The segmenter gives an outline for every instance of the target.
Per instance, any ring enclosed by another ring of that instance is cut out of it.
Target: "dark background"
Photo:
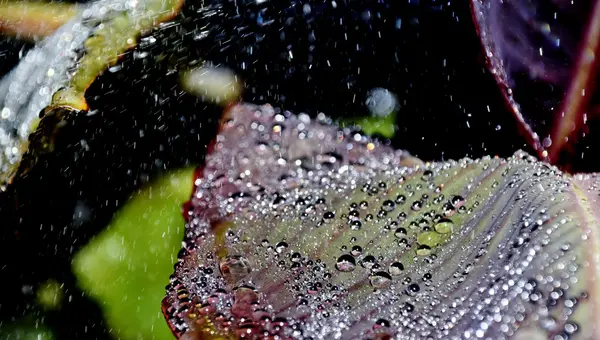
[[[220,110],[182,92],[174,70],[200,58],[233,68],[246,83],[244,99],[251,102],[265,102],[296,112],[304,111],[312,115],[321,112],[337,117],[367,114],[364,102],[366,93],[374,87],[384,87],[395,93],[401,105],[398,114],[398,132],[392,143],[427,161],[491,155],[509,156],[518,149],[527,149],[492,77],[487,70],[467,0],[442,4],[436,1],[337,1],[337,9],[328,2],[312,2],[309,14],[302,3],[284,0],[260,5],[238,1],[238,9],[231,3],[224,4],[221,14],[208,19],[198,17],[194,4],[189,2],[178,24],[154,32],[156,41],[124,56],[121,71],[104,73],[88,92],[89,105],[98,111],[95,115],[74,117],[61,134],[56,152],[43,159],[31,174],[0,195],[0,318],[6,321],[34,312],[44,317],[62,339],[107,337],[99,309],[76,288],[70,269],[70,256],[108,223],[113,214],[140,185],[167,169],[189,163],[200,164],[207,144],[214,135]],[[36,310],[29,289],[49,278],[66,283],[66,294],[73,298],[60,312],[43,313]],[[4,39],[0,45],[1,71],[5,74],[18,60],[19,50],[31,46],[12,39]],[[87,220],[72,219],[77,206],[85,206],[91,212]],[[211,28],[208,37],[200,41],[193,39],[207,22]]]

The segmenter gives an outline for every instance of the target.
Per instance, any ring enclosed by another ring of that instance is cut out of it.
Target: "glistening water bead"
[[[353,230],[357,230],[361,229],[362,225],[362,224],[359,220],[355,220],[351,222],[351,227]]]
[[[361,265],[365,268],[370,269],[375,265],[376,261],[375,257],[371,255],[366,255],[361,262]]]
[[[390,266],[388,270],[388,271],[391,275],[396,276],[400,275],[404,269],[404,266],[399,262],[393,262]]]
[[[356,261],[355,259],[352,255],[346,254],[339,257],[335,266],[339,271],[345,272],[349,272],[354,270],[356,266]]]
[[[417,211],[421,210],[421,209],[423,205],[422,201],[418,200],[417,200],[412,203],[411,208],[413,211]]]
[[[385,200],[382,205],[382,207],[385,211],[390,212],[394,210],[396,205],[394,201],[390,200]]]
[[[390,287],[392,278],[388,273],[384,272],[377,272],[369,277],[370,284],[375,288],[376,288],[380,289]]]
[[[394,233],[395,236],[399,238],[404,237],[402,236],[407,235],[407,230],[404,228],[397,228],[395,232]]]
[[[442,234],[452,233],[454,230],[454,224],[451,220],[447,219],[440,219],[434,226],[434,230],[439,233]]]
[[[327,223],[328,223],[334,220],[335,216],[335,213],[331,211],[328,211],[323,214],[323,221]]]
[[[356,246],[352,246],[351,253],[354,256],[360,256],[362,253],[362,247],[355,245]]]
[[[165,314],[176,334],[196,338],[219,336],[263,336],[285,338],[420,338],[443,339],[474,337],[501,339],[522,336],[532,329],[543,337],[594,335],[598,290],[590,283],[597,267],[590,255],[598,239],[595,233],[600,183],[597,177],[574,179],[518,153],[509,159],[490,158],[433,163],[416,167],[402,166],[413,161],[404,154],[367,139],[356,141],[351,130],[339,131],[334,127],[267,107],[241,106],[230,111],[212,153],[208,156],[187,216],[185,250],[178,261],[165,301]],[[282,159],[322,159],[333,152],[341,156],[333,163],[278,161]],[[233,192],[248,192],[248,198],[229,200]],[[270,127],[280,124],[281,134],[273,135]],[[271,203],[278,197],[286,197],[275,208]],[[260,142],[265,146],[259,150],[251,147]],[[352,222],[361,222],[360,229],[352,228]]]

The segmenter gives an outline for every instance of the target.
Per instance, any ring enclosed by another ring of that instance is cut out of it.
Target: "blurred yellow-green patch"
[[[57,281],[50,279],[40,286],[36,293],[37,303],[47,310],[53,310],[60,309],[63,296],[64,296],[63,289],[63,285],[59,284]]]
[[[385,138],[391,138],[395,135],[396,129],[396,112],[393,112],[383,117],[379,116],[366,116],[354,118],[349,118],[345,119],[341,122],[342,126],[347,125],[356,125],[360,127],[364,132],[369,135],[378,134]]]
[[[0,322],[0,339],[7,340],[53,340],[54,337],[51,331],[44,325],[43,320],[31,314],[16,321],[9,323]]]
[[[42,38],[55,32],[59,27],[63,25],[75,15],[79,9],[79,6],[68,3],[37,1],[0,0],[0,32],[6,34],[19,37],[23,39],[34,40]]]
[[[107,228],[76,254],[73,261],[73,270],[82,289],[98,302],[115,337],[122,339],[173,339],[161,312],[161,301],[165,294],[165,289],[183,239],[184,221],[181,211],[182,204],[192,195],[194,168],[187,168],[170,173],[148,185],[135,194],[115,216]]]

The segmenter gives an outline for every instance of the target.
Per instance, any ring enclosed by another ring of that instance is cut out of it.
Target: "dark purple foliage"
[[[473,14],[490,68],[502,90],[509,107],[519,121],[530,142],[538,152],[540,157],[568,168],[564,163],[573,157],[575,140],[585,137],[588,120],[594,119],[598,112],[598,95],[595,85],[597,77],[597,55],[599,51],[600,25],[600,3],[591,1],[525,1],[473,0],[472,5]]]

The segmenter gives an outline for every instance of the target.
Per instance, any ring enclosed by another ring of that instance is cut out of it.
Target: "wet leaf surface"
[[[508,159],[489,158],[420,164],[405,153],[347,130],[339,132],[322,117],[321,121],[274,111],[271,107],[246,105],[232,108],[195,183],[197,187],[187,208],[185,241],[162,308],[174,333],[181,338],[280,336],[284,338],[423,338],[482,337],[505,338],[517,335],[595,338],[600,331],[592,320],[598,319],[598,232],[600,177],[594,175],[569,176],[521,151]]]
[[[322,109],[329,114],[347,114],[359,112],[361,105],[355,105],[354,94],[360,96],[376,86],[385,86],[403,97],[399,121],[403,124],[396,139],[396,145],[404,146],[430,159],[496,152],[506,154],[523,144],[510,129],[510,123],[499,119],[497,97],[476,95],[488,80],[476,62],[468,58],[458,42],[476,37],[463,34],[471,29],[470,24],[455,5],[424,10],[431,4],[396,7],[396,3],[375,1],[347,3],[339,2],[337,9],[316,5],[306,12],[305,7],[289,6],[288,2],[280,3],[282,7],[272,11],[254,2],[245,3],[232,1],[219,8],[208,21],[213,28],[205,38],[204,29],[207,19],[197,14],[193,3],[185,15],[153,32],[143,45],[123,57],[122,62],[93,85],[88,98],[96,116],[94,129],[84,124],[72,129],[82,130],[80,138],[75,138],[76,155],[58,153],[45,158],[62,157],[54,160],[54,169],[61,168],[60,176],[68,185],[55,185],[43,195],[21,191],[19,207],[23,204],[23,196],[35,196],[39,204],[20,211],[34,212],[22,216],[29,223],[21,221],[5,231],[11,236],[5,240],[33,238],[37,243],[27,243],[28,247],[41,250],[29,253],[36,254],[35,267],[28,264],[23,268],[43,268],[42,273],[53,272],[53,263],[70,263],[70,257],[64,255],[85,242],[94,231],[79,226],[79,222],[73,219],[74,228],[63,230],[55,226],[69,224],[72,212],[62,199],[63,189],[68,187],[72,196],[85,195],[93,203],[83,203],[94,208],[120,205],[132,184],[127,182],[141,171],[145,179],[147,168],[167,166],[170,159],[191,157],[180,153],[203,153],[203,147],[193,147],[204,138],[210,138],[205,123],[200,129],[193,119],[186,120],[182,111],[206,114],[204,105],[184,96],[173,81],[173,71],[182,65],[186,67],[207,56],[233,69],[246,77],[248,90],[244,95],[246,99],[262,102],[274,101],[285,107],[300,107],[297,112],[307,111],[313,116]],[[351,246],[326,263],[334,263],[335,270],[355,276],[359,270],[374,269],[363,282],[382,290],[397,287],[396,277],[415,269],[411,265],[396,261],[390,263],[386,274],[377,267],[379,259]],[[360,168],[359,174],[373,166],[377,176],[391,181],[398,173],[378,174],[381,164],[357,165],[361,152],[376,150],[377,157],[393,159],[391,149],[378,143],[371,145],[361,136],[362,149],[355,158],[335,155],[322,155],[322,143],[308,143],[301,148],[303,153],[315,156],[284,165],[288,170],[301,166],[309,178],[315,167],[338,169],[336,164],[354,164],[349,168]],[[436,247],[430,246],[453,235],[457,230],[455,220],[450,219],[410,232],[413,242],[424,247],[413,248],[421,257],[435,252]],[[254,258],[234,255],[218,266],[218,271],[239,281],[253,274]],[[89,314],[90,306],[85,306],[86,315],[74,310],[64,327],[71,330],[80,327],[79,334],[88,337],[92,329],[104,327]],[[270,191],[264,197],[252,196],[254,200],[268,206],[290,206],[286,199],[296,191],[277,196]],[[247,211],[223,213],[222,205],[230,198],[224,194],[214,207],[228,221],[232,216],[241,219],[241,226],[254,226],[254,222],[243,222]],[[321,215],[322,220],[338,222],[345,203],[336,201],[326,204],[334,214]],[[373,326],[378,329],[397,326],[388,319],[374,319]],[[424,212],[430,203],[424,200],[403,208]],[[280,241],[273,244],[274,251],[281,250],[284,258],[286,247],[297,246],[290,242]],[[418,298],[424,287],[406,283],[406,289]],[[362,220],[349,222],[351,230],[359,230],[370,224]],[[452,22],[443,32],[430,28],[441,20]],[[221,171],[225,164],[235,164],[232,152],[214,171]],[[238,301],[251,300],[253,294],[241,289]],[[67,222],[56,223],[57,210],[68,214]],[[251,161],[264,159],[264,155],[246,150]],[[141,155],[145,140],[153,140],[145,143],[154,147],[149,155]],[[36,176],[53,179],[49,172],[39,167]],[[271,220],[268,224],[258,226],[277,230],[282,226]],[[375,202],[386,209],[396,209],[386,200],[379,202],[375,196]],[[269,189],[279,188],[281,177],[267,183]],[[258,167],[259,174],[282,166],[277,162],[264,169]],[[118,187],[118,194],[103,195],[107,187]],[[28,273],[14,271],[16,277],[39,275],[39,271]],[[106,136],[103,142],[95,138],[112,134],[105,131],[117,131],[116,138]],[[326,191],[332,189],[326,180],[318,186]],[[406,177],[415,181],[419,173],[406,172]],[[167,130],[170,137],[156,140],[163,130]],[[581,328],[571,324],[563,330],[570,332]],[[426,323],[440,325],[437,319],[424,318]],[[588,211],[585,221],[595,221],[595,216]],[[178,124],[185,126],[182,133],[172,130]],[[28,89],[34,94],[47,83]],[[226,147],[236,151],[240,146],[234,143]],[[327,36],[334,22],[335,36]],[[234,140],[242,142],[248,137],[238,135]],[[312,190],[317,184],[300,183]],[[11,285],[21,288],[21,282],[10,281]],[[356,190],[347,187],[350,199]],[[282,195],[285,203],[273,204]],[[293,262],[310,267],[295,257]],[[271,291],[261,285],[259,293]],[[235,296],[229,284],[228,297]],[[96,230],[101,229],[103,222],[96,222]],[[581,178],[589,186],[594,180]],[[182,142],[181,135],[193,136]],[[425,179],[438,174],[422,174]],[[360,180],[368,183],[370,174]],[[15,249],[24,249],[22,241]],[[262,266],[272,266],[266,262],[258,262]],[[180,273],[179,277],[189,277],[188,273]],[[266,216],[262,209],[256,216]],[[138,117],[122,118],[135,113]],[[92,216],[95,221],[106,217]],[[43,73],[48,70],[42,67],[37,70]],[[85,327],[80,322],[78,318],[85,319]],[[309,307],[315,307],[314,301],[310,300]],[[471,78],[464,73],[478,74]],[[393,234],[404,235],[401,229]],[[241,203],[232,201],[233,208]],[[34,75],[28,81],[36,82]],[[594,164],[587,162],[587,166],[593,168]],[[316,320],[311,313],[309,321]],[[440,124],[441,117],[447,124]],[[516,160],[517,166],[525,165]],[[197,297],[197,290],[190,296]],[[37,177],[29,181],[37,183]],[[285,323],[279,326],[289,329]],[[317,178],[328,177],[316,174]],[[315,251],[310,256],[320,255]],[[242,35],[238,29],[246,30]],[[43,161],[41,167],[48,167]]]

